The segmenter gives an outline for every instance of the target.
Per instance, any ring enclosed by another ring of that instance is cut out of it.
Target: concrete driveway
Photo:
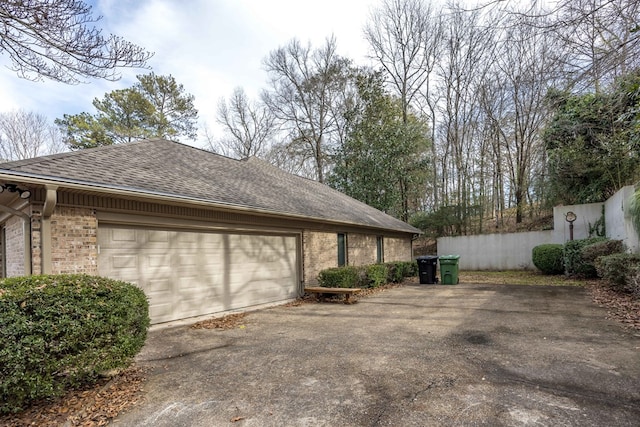
[[[640,426],[640,335],[605,319],[606,311],[592,304],[587,292],[582,288],[460,284],[456,286],[430,285],[409,285],[367,297],[352,305],[328,303],[272,308],[248,314],[243,327],[230,330],[197,330],[182,327],[153,331],[137,363],[151,368],[143,402],[113,422],[118,426],[466,426],[470,425],[619,426]]]

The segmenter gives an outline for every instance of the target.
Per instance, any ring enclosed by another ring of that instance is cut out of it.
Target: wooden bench
[[[311,293],[316,294],[316,298],[319,300],[322,300],[326,294],[335,294],[337,295],[342,294],[345,296],[344,301],[345,305],[351,303],[350,296],[357,293],[362,290],[359,288],[343,288],[321,287],[305,287],[304,289],[306,293]]]

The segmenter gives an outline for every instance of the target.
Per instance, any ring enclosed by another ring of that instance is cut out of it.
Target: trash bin
[[[447,285],[459,284],[458,269],[458,263],[460,256],[458,255],[444,255],[439,257],[440,261],[440,272],[442,284]]]
[[[437,283],[436,273],[438,256],[418,256],[417,259],[419,275],[420,284],[433,284]]]

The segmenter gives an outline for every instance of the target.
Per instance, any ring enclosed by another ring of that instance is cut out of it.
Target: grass
[[[460,271],[459,274],[460,283],[497,284],[534,285],[571,286],[584,286],[595,283],[596,280],[569,278],[563,275],[544,275],[537,271],[515,270],[509,270],[507,271]]]

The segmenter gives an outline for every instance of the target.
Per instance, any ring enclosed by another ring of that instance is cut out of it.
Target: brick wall
[[[355,266],[373,264],[377,263],[377,236],[357,233],[349,233],[347,237],[347,250],[348,254],[347,259],[347,264]]]
[[[52,249],[52,274],[76,273],[97,274],[97,220],[93,208],[56,207],[51,219]]]
[[[303,231],[303,246],[304,250],[303,259],[304,281],[306,286],[317,284],[317,276],[322,269],[337,267],[337,233],[333,233],[309,231]],[[377,262],[377,235],[373,234],[353,233],[347,233],[347,264],[356,266],[361,265],[373,264]],[[384,261],[408,261],[412,260],[411,242],[410,238],[384,237]]]
[[[405,238],[398,238],[384,237],[384,258],[385,262],[400,261],[412,261],[412,253],[411,240],[409,237]]]
[[[24,261],[24,222],[22,218],[16,216],[12,216],[5,222],[6,262],[6,277],[10,277],[21,276],[25,274]]]
[[[304,279],[305,285],[313,285],[317,284],[317,277],[320,271],[328,268],[337,267],[337,257],[338,253],[337,244],[337,233],[332,233],[308,231],[303,231],[303,263]]]

